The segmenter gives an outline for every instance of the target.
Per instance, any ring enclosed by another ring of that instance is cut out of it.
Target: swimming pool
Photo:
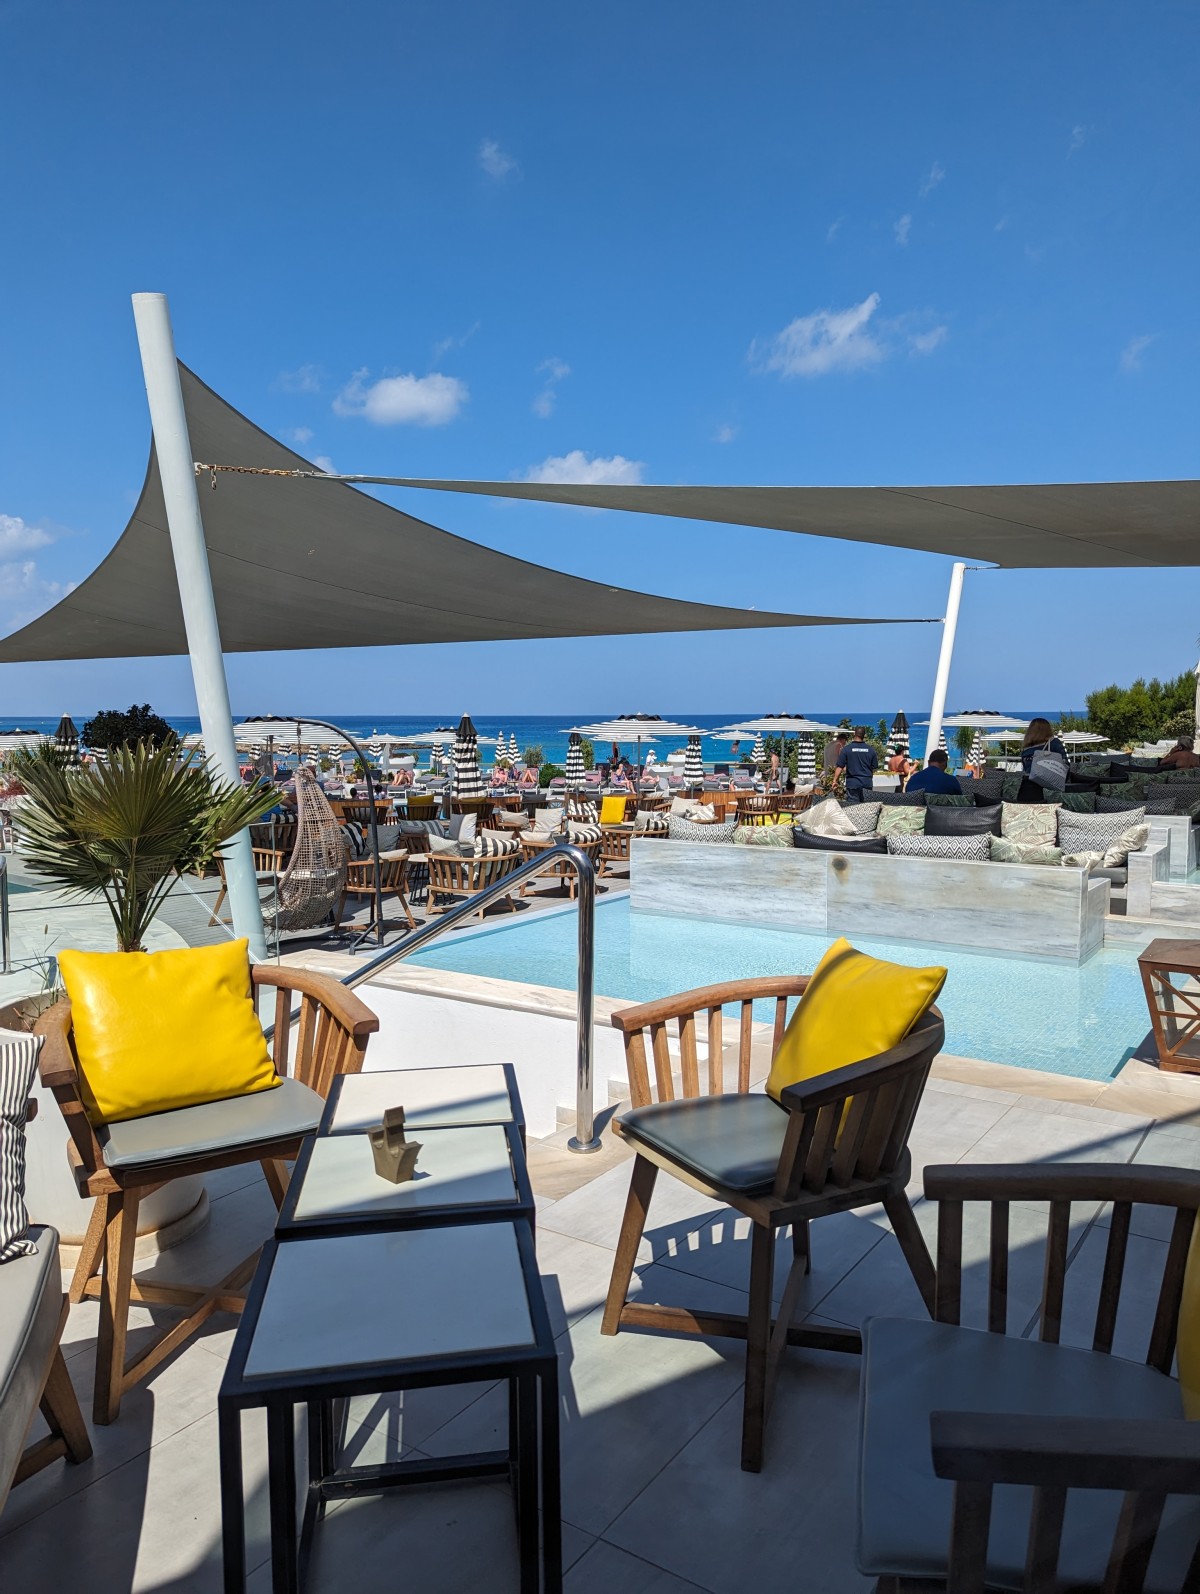
[[[942,963],[950,970],[939,1004],[947,1022],[946,1050],[953,1054],[1098,1080],[1111,1079],[1146,1034],[1149,1024],[1133,947],[1101,950],[1079,967],[1057,960],[1026,959],[857,938],[856,943],[876,956],[911,965]],[[597,907],[595,989],[598,995],[640,1001],[723,980],[812,969],[830,941],[825,936],[630,912],[627,897]],[[411,964],[574,990],[576,962],[576,915],[536,913],[518,922],[445,941],[409,959]]]

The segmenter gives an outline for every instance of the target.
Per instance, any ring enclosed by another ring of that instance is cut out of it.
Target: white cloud
[[[312,364],[305,364],[293,371],[280,372],[275,385],[284,392],[298,394],[320,392],[322,374],[319,366]]]
[[[845,221],[846,217],[842,216],[836,219],[828,228],[826,234],[826,243],[831,244],[835,241]]]
[[[856,370],[875,365],[902,351],[922,355],[931,353],[949,337],[945,324],[934,324],[932,311],[906,312],[890,319],[874,316],[881,302],[879,293],[872,293],[859,304],[842,310],[823,309],[796,319],[771,339],[753,341],[748,356],[752,368],[760,372],[775,372],[784,378],[821,376],[834,371]]]
[[[639,485],[643,478],[644,462],[632,460],[618,454],[610,457],[592,456],[577,448],[562,456],[552,456],[529,468],[523,479],[530,482],[579,485]]]
[[[719,444],[730,444],[738,434],[739,428],[726,423],[718,426],[713,435],[713,441]]]
[[[872,293],[859,304],[842,310],[822,309],[795,319],[779,333],[764,343],[754,340],[749,353],[750,362],[757,370],[778,372],[783,377],[823,375],[835,370],[854,370],[879,363],[887,356],[884,346],[870,329],[869,324],[880,302],[879,293]]]
[[[922,332],[916,332],[908,334],[910,352],[923,355],[931,353],[945,341],[948,335],[947,325],[941,324]]]
[[[494,138],[484,138],[478,149],[478,162],[483,171],[497,181],[505,181],[511,174],[520,174],[520,165],[516,158],[504,151]]]
[[[447,353],[454,349],[461,348],[467,344],[481,327],[481,322],[477,320],[465,333],[457,336],[449,336],[437,342],[433,347],[433,360],[439,360]]]
[[[893,228],[896,242],[900,247],[908,244],[912,223],[912,214],[905,214],[895,223]]]
[[[312,429],[304,426],[300,426],[284,431],[283,435],[294,444],[301,447],[311,442],[314,435]]]
[[[999,233],[1005,231],[1009,225],[1010,220],[1010,216],[1006,214],[997,221],[994,226],[994,231]]]
[[[328,474],[336,474],[335,466],[332,460],[328,455],[319,454],[314,456],[312,463],[319,470]]]
[[[919,197],[925,198],[939,186],[946,176],[946,170],[939,161],[935,160],[919,186]]]
[[[1138,372],[1142,367],[1142,355],[1159,334],[1146,334],[1132,338],[1122,351],[1119,362],[1121,370],[1127,373]]]
[[[531,406],[534,413],[542,419],[549,418],[554,412],[557,401],[557,385],[570,374],[570,365],[554,356],[541,362],[535,369],[537,374],[543,374],[545,379],[543,388],[535,397]]]
[[[54,541],[53,536],[43,528],[30,525],[22,517],[0,514],[0,560],[47,546]]]
[[[333,401],[333,410],[339,415],[362,416],[376,425],[410,424],[430,427],[447,424],[455,418],[469,397],[468,385],[458,379],[434,372],[420,378],[411,373],[381,378],[373,383],[366,382],[370,371],[363,369],[357,372]]]
[[[1072,156],[1084,147],[1092,129],[1082,124],[1077,124],[1072,127],[1068,151],[1068,157]]]

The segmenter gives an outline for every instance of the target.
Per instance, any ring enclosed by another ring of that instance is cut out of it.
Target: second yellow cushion
[[[152,952],[89,953],[65,949],[57,959],[72,1009],[74,1039],[81,1070],[81,1093],[89,1118],[97,1125],[270,1089],[279,1083],[253,1002],[247,944],[244,939],[212,947]]]
[[[620,824],[624,821],[626,809],[626,799],[622,796],[604,796],[601,800],[599,822],[604,825]]]
[[[787,1027],[774,1058],[766,1087],[777,1100],[785,1087],[826,1072],[874,1057],[899,1043],[935,1001],[948,973],[944,967],[911,967],[878,960],[853,948],[843,937],[832,944],[821,959]]]

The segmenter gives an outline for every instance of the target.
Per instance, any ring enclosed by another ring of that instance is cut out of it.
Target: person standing
[[[846,770],[846,789],[845,802],[858,804],[864,800],[864,794],[873,789],[873,776],[878,768],[878,755],[867,739],[867,727],[858,725],[854,730],[853,739],[845,745],[837,756],[837,767]]]
[[[1053,727],[1045,717],[1036,717],[1030,723],[1025,733],[1021,755],[1023,775],[1017,801],[1024,803],[1039,803],[1058,800],[1067,780],[1069,768],[1064,744],[1053,732]]]

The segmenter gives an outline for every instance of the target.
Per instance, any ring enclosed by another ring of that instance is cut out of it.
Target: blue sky
[[[1195,476],[1199,121],[1194,89],[1200,14],[1193,5],[881,3],[454,3],[328,5],[0,0],[1,189],[5,222],[0,367],[0,628],[11,629],[91,570],[122,530],[142,479],[149,432],[128,296],[142,289],[169,294],[181,357],[251,418],[345,471],[509,478],[538,473],[666,482],[928,483]],[[235,707],[391,714],[466,707],[477,713],[927,706],[939,637],[930,626],[238,656],[228,662]],[[949,561],[760,531],[408,493],[391,499],[460,534],[576,573],[695,599],[814,612],[935,615],[943,611]],[[969,576],[949,705],[1067,706],[1108,680],[1189,668],[1195,659],[1200,572],[989,573]],[[151,698],[166,713],[193,709],[183,660],[2,667],[0,719]]]

